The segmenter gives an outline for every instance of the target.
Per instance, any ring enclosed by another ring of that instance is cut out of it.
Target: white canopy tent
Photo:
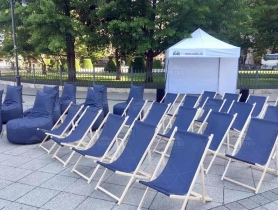
[[[191,34],[191,38],[187,38],[182,40],[167,50],[165,62],[166,68],[166,92],[177,93],[185,93],[200,94],[203,90],[212,91],[216,91],[222,95],[226,92],[235,93],[237,84],[238,61],[240,54],[240,48],[226,43],[215,38],[200,29],[198,29]]]

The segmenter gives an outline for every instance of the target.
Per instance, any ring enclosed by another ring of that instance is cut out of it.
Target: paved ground
[[[0,141],[0,209],[11,210],[28,210],[43,209],[58,210],[94,210],[98,209],[105,210],[131,210],[136,209],[143,194],[145,187],[137,183],[133,184],[122,204],[119,207],[114,200],[99,191],[95,191],[94,188],[101,173],[98,173],[91,184],[87,184],[82,178],[70,172],[72,166],[76,160],[76,156],[72,159],[68,167],[64,168],[60,163],[52,158],[36,145],[21,146],[8,143],[5,133]],[[278,177],[267,174],[259,194],[257,196],[249,190],[227,182],[222,182],[220,178],[228,161],[218,158],[206,178],[206,194],[213,198],[213,201],[205,204],[195,201],[190,201],[186,209],[216,209],[221,210],[234,209],[238,210],[243,209],[278,209]],[[154,191],[150,191],[148,198],[144,204],[144,209],[160,209],[158,210],[180,209],[182,202],[171,200],[165,196]],[[237,163],[233,163],[228,175],[236,179],[252,185],[258,182],[260,172],[256,170]],[[121,192],[126,181],[123,177],[116,176],[110,173],[105,179],[105,186],[117,193]],[[29,108],[32,104],[34,100],[33,94],[36,93],[34,89],[24,88],[24,108]],[[111,111],[114,104],[127,97],[127,93],[109,93],[108,98],[114,100],[109,100],[109,106]],[[84,161],[81,166],[81,170],[86,173],[90,173],[95,166],[92,161]],[[86,93],[82,92],[78,92],[78,102],[83,102],[85,97]],[[155,100],[155,94],[146,94],[144,99]],[[200,180],[198,180],[194,191],[199,191],[201,187]],[[158,154],[152,158],[155,165],[158,161],[159,157]],[[62,154],[67,155],[68,151],[64,150]],[[209,158],[204,162],[208,163]],[[0,89],[5,87],[0,85]],[[143,165],[147,168],[147,163]]]

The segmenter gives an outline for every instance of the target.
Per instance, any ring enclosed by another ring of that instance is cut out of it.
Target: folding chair
[[[154,173],[151,178],[151,181],[139,181],[139,183],[147,186],[146,190],[137,209],[141,209],[143,203],[149,189],[149,187],[171,198],[175,199],[179,199],[183,200],[183,204],[181,209],[185,209],[188,202],[188,200],[199,200],[204,202],[208,201],[212,201],[212,199],[206,196],[205,187],[204,173],[203,162],[212,139],[213,134],[209,136],[185,131],[175,129],[162,155],[156,168]],[[198,176],[198,173],[201,173],[202,189],[202,193],[200,194],[192,191]],[[161,164],[165,161],[166,153],[169,148],[172,142],[173,144],[172,149],[167,163],[163,171],[159,174]]]
[[[179,107],[178,112],[176,115],[173,115],[166,127],[163,133],[160,133],[158,134],[159,138],[157,143],[153,151],[161,154],[161,152],[157,150],[157,148],[161,140],[168,141],[175,127],[177,127],[182,130],[186,130],[185,131],[189,130],[193,131],[193,126],[194,122],[199,116],[202,111],[202,109],[201,108],[195,109],[197,108],[183,107]],[[170,127],[171,125],[171,129]]]
[[[201,134],[208,135],[213,134],[212,142],[211,143],[208,152],[212,154],[213,156],[207,168],[205,171],[206,175],[208,173],[217,155],[222,157],[226,155],[220,154],[220,150],[229,132],[229,131],[237,116],[237,114],[233,114],[223,113],[214,111],[210,111],[206,120],[203,122],[199,129],[198,133],[203,133]]]
[[[82,114],[76,122],[74,127],[73,127],[69,133],[65,138],[61,138],[53,137],[52,140],[56,142],[59,146],[53,156],[53,158],[55,158],[62,163],[64,167],[67,165],[71,158],[72,158],[73,154],[72,154],[68,157],[66,161],[62,160],[58,155],[58,154],[60,150],[63,146],[72,147],[76,147],[78,148],[85,145],[85,139],[88,133],[90,133],[90,135],[91,139],[93,135],[92,131],[92,127],[102,112],[102,108],[101,110],[95,110],[87,106],[83,113]]]
[[[134,100],[132,97],[128,104],[122,115],[123,116],[127,116],[129,117],[125,124],[125,126],[129,127],[129,126],[133,124],[134,121],[138,119],[140,120],[142,117],[142,113],[148,101],[138,100]]]
[[[156,126],[160,124],[163,121],[166,114],[171,106],[171,104],[167,104],[155,102],[152,102],[152,103],[147,111],[147,112],[142,121],[148,124],[150,124]]]
[[[276,106],[267,105],[266,108],[263,118],[263,119],[275,121],[278,121],[278,107]]]
[[[44,144],[49,138],[54,136],[55,137],[60,138],[65,137],[65,136],[74,125],[74,122],[83,108],[83,104],[82,106],[74,104],[71,101],[70,103],[58,120],[52,128],[51,130],[46,130],[38,128],[36,129],[39,130],[40,130],[45,133],[46,136],[39,146],[47,152],[49,155],[54,148],[56,144],[55,141],[53,144],[49,149],[44,146]],[[67,116],[66,114],[67,112]]]
[[[238,102],[239,102],[239,100],[241,96],[241,94],[231,93],[225,93],[222,98],[222,100],[226,99],[226,101],[222,108],[221,107],[221,112],[227,113],[232,104],[233,101]]]
[[[161,103],[167,104],[171,104],[171,106],[169,108],[168,112],[171,111],[176,111],[174,110],[173,109],[173,108],[176,102],[179,97],[180,94],[178,94],[166,92],[164,96],[160,102]]]
[[[260,188],[264,178],[266,172],[272,173],[278,176],[278,156],[276,156],[276,169],[270,169],[269,166],[271,158],[278,148],[277,140],[278,128],[278,122],[261,119],[257,118],[253,118],[249,117],[250,124],[247,130],[244,140],[242,144],[240,143],[246,129],[242,130],[242,131],[235,146],[235,149],[231,155],[226,154],[227,157],[229,157],[229,161],[223,174],[221,180],[226,180],[239,185],[255,191],[256,195]],[[227,177],[226,176],[227,171],[231,163],[231,159],[242,162],[259,169],[263,170],[262,175],[256,187],[253,187]]]
[[[102,124],[103,129],[101,130],[100,128],[95,132],[93,137],[87,147],[83,151],[77,148],[73,148],[73,153],[77,152],[80,156],[76,163],[71,171],[76,173],[85,179],[90,183],[95,175],[100,165],[97,165],[93,172],[91,176],[87,176],[78,170],[77,167],[83,158],[89,158],[94,160],[98,160],[102,162],[109,162],[111,158],[109,155],[109,153],[115,144],[119,145],[119,134],[126,122],[129,117],[124,117],[108,113],[108,114]]]
[[[149,159],[150,165],[150,170],[152,174],[151,153],[151,147],[159,130],[161,125],[156,126],[139,121],[136,121],[132,130],[128,141],[126,143],[127,134],[112,157],[112,162],[108,163],[97,161],[97,163],[106,168],[98,182],[95,189],[98,190],[98,189],[102,191],[113,198],[117,200],[119,205],[120,205],[124,198],[129,188],[132,184],[135,178],[148,179],[152,176],[145,172],[140,170],[140,168],[147,155]],[[104,178],[108,170],[113,171],[114,173],[125,176],[130,177],[128,183],[120,197],[118,197],[102,187],[101,185]],[[126,145],[123,151],[115,161],[115,157],[117,157],[121,151],[124,145]]]
[[[211,98],[211,99],[216,97],[217,93],[218,92],[208,91],[203,91],[201,95],[200,94],[201,99],[200,99],[198,107],[202,107],[205,102],[207,99],[207,98]]]
[[[251,115],[253,117],[258,117],[260,118],[262,113],[264,113],[265,109],[269,96],[265,97],[266,96],[249,95],[247,99],[246,103],[251,104],[252,104],[256,103],[256,105]]]
[[[195,121],[199,122],[203,122],[207,115],[209,111],[210,110],[219,111],[217,112],[221,111],[222,108],[225,103],[225,99],[223,100],[221,99],[207,98],[205,102],[202,107],[203,111],[204,109],[202,116],[200,118]]]
[[[185,95],[184,100],[181,102],[183,102],[182,106],[185,107],[189,107],[194,108],[198,106],[199,101],[201,98],[200,96],[190,95]]]
[[[229,110],[228,111],[229,114],[236,114],[237,112],[237,116],[234,122],[231,127],[230,131],[233,131],[239,133],[241,132],[248,122],[248,117],[250,117],[253,111],[256,104],[250,104],[242,102],[236,102],[234,100]],[[234,146],[230,144],[230,139],[228,134],[227,136],[227,140],[228,152],[229,150],[230,146]]]

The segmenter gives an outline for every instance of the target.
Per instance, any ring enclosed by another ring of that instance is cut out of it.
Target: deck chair
[[[76,173],[85,179],[90,183],[97,171],[100,166],[98,164],[91,175],[92,176],[87,176],[77,169],[77,167],[83,158],[89,158],[94,160],[98,160],[102,162],[109,162],[110,160],[109,153],[112,148],[115,144],[115,143],[119,144],[119,134],[126,122],[129,116],[125,117],[108,113],[108,114],[102,124],[103,129],[99,129],[95,132],[90,144],[83,150],[77,148],[73,148],[73,153],[77,152],[80,156],[76,163],[71,171]]]
[[[238,102],[239,102],[239,100],[241,96],[241,94],[233,93],[225,93],[222,98],[223,101],[225,99],[226,101],[222,108],[221,107],[221,112],[226,113],[227,113],[232,104],[233,101]]]
[[[150,181],[138,181],[147,187],[138,207],[140,210],[149,189],[151,188],[171,198],[175,199],[179,199],[183,200],[182,208],[180,209],[185,209],[188,202],[188,200],[199,200],[204,202],[213,200],[207,196],[205,190],[203,162],[212,139],[213,135],[209,136],[185,131],[175,129],[166,147],[152,176]],[[201,173],[202,189],[202,193],[200,194],[192,191],[195,184],[199,173]],[[158,175],[160,167],[165,160],[168,155],[165,154],[170,147],[171,143],[173,144],[169,158],[167,163],[165,167],[159,175]]]
[[[275,106],[267,105],[266,108],[263,118],[263,119],[275,121],[278,121],[278,106]]]
[[[65,137],[65,136],[74,125],[74,121],[78,118],[79,113],[82,111],[83,107],[83,104],[82,106],[74,104],[71,101],[70,103],[58,120],[52,128],[51,130],[46,130],[38,128],[36,129],[39,130],[40,130],[45,133],[46,137],[44,139],[38,146],[45,150],[49,155],[54,148],[56,144],[55,142],[50,148],[46,148],[44,145],[47,140],[51,137],[55,137],[60,138]],[[67,112],[67,116],[66,114]]]
[[[127,116],[129,117],[127,121],[125,122],[125,126],[129,127],[129,126],[133,124],[134,121],[138,119],[141,120],[142,118],[142,113],[148,101],[138,100],[134,100],[132,97],[128,104],[122,115],[123,116]]]
[[[185,107],[189,107],[194,108],[198,106],[199,101],[201,98],[201,97],[193,95],[185,95],[184,100],[181,102],[183,102],[182,106]]]
[[[198,107],[202,107],[205,102],[207,99],[207,98],[211,98],[211,99],[216,97],[217,93],[218,92],[208,91],[203,91],[201,95],[200,94],[201,99],[200,99]]]
[[[194,121],[198,118],[202,111],[202,109],[201,108],[195,109],[197,108],[183,107],[179,107],[177,114],[172,116],[165,129],[163,133],[159,133],[158,136],[159,138],[157,143],[153,151],[161,154],[161,152],[157,150],[157,148],[161,140],[168,141],[168,140],[173,132],[174,128],[177,127],[182,130],[188,131],[187,130],[193,131],[193,127]]]
[[[264,113],[265,109],[269,96],[265,97],[266,96],[249,95],[247,99],[246,103],[251,104],[257,103],[256,104],[256,105],[252,113],[252,117],[261,117],[261,114]]]
[[[226,101],[225,99],[223,100],[221,99],[207,98],[202,107],[203,111],[204,109],[202,116],[200,118],[195,121],[199,122],[203,122],[207,115],[209,111],[209,110],[213,110],[218,112],[221,111],[221,110],[224,105]]]
[[[105,168],[106,168],[103,173],[97,184],[95,189],[98,190],[98,189],[102,191],[113,198],[117,200],[119,205],[120,205],[124,198],[129,188],[133,182],[137,178],[148,179],[152,176],[146,172],[139,170],[141,166],[147,155],[149,156],[150,166],[150,170],[152,174],[151,153],[151,147],[159,130],[161,125],[157,126],[139,121],[136,121],[130,135],[129,139],[127,141],[126,139],[129,134],[125,134],[125,140],[122,141],[117,150],[114,154],[110,163],[106,163],[99,161],[96,162]],[[104,178],[108,170],[109,170],[117,174],[129,177],[129,181],[120,197],[113,194],[106,189],[101,186]],[[124,144],[126,145],[123,151],[122,148]],[[117,160],[114,158],[118,156]],[[118,157],[121,150],[122,152]]]
[[[60,150],[63,146],[80,148],[86,144],[85,141],[87,134],[90,134],[91,139],[93,135],[92,128],[92,127],[102,112],[102,109],[98,110],[96,110],[92,109],[87,106],[83,113],[82,114],[76,122],[74,126],[66,137],[62,138],[53,137],[52,140],[56,142],[59,146],[52,157],[63,163],[64,168],[67,165],[71,158],[72,158],[73,154],[70,155],[66,160],[66,161],[62,160],[58,155],[58,154]]]
[[[274,106],[277,106],[278,104],[278,97],[275,102]]]
[[[203,133],[201,134],[208,135],[213,134],[212,142],[211,143],[209,148],[208,153],[211,153],[213,156],[207,168],[205,171],[206,175],[208,173],[217,155],[218,156],[226,156],[222,154],[220,154],[220,150],[226,138],[229,133],[229,131],[237,116],[237,114],[231,114],[218,112],[214,111],[209,111],[208,116],[199,128],[198,133]]]
[[[171,106],[171,104],[160,103],[156,102],[152,102],[152,103],[146,113],[146,114],[142,120],[144,122],[148,124],[150,124],[156,126],[163,122],[165,116]]]
[[[173,111],[173,112],[176,111],[172,109],[174,108],[176,101],[177,103],[177,99],[178,99],[180,94],[178,94],[166,92],[164,96],[160,102],[161,103],[167,104],[171,104],[170,108],[169,108],[168,112]]]
[[[241,143],[245,130],[242,131],[235,146],[235,149],[231,155],[226,154],[227,157],[230,158],[225,170],[222,176],[221,180],[226,180],[252,190],[257,194],[260,188],[265,176],[266,172],[272,173],[278,176],[278,156],[276,156],[276,169],[270,169],[269,166],[271,159],[273,155],[277,150],[278,146],[277,142],[278,126],[278,122],[261,119],[257,118],[253,118],[249,117],[250,124],[248,128],[242,145]],[[256,186],[257,187],[253,187],[227,177],[226,176],[227,171],[230,165],[232,160],[242,162],[259,169],[263,170],[262,176]]]

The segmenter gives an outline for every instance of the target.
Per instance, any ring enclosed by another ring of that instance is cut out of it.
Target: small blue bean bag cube
[[[120,115],[123,113],[126,107],[131,99],[132,98],[139,101],[143,100],[144,88],[144,86],[137,86],[131,85],[131,86],[128,98],[126,101],[127,102],[118,103],[113,106],[113,114]]]
[[[41,131],[36,129],[38,128],[46,130],[50,130],[53,126],[53,117],[54,109],[56,98],[56,93],[49,94],[37,91],[36,97],[33,108],[31,112],[27,117],[16,119],[10,120],[6,125],[7,134],[7,138],[11,143],[20,144],[29,144],[40,143],[45,138],[45,134]]]
[[[64,83],[64,85],[61,97],[60,98],[60,103],[61,113],[65,113],[64,112],[71,102],[74,102],[72,103],[76,104],[76,84]]]
[[[1,115],[2,117],[2,121],[3,123],[7,123],[10,120],[18,118],[22,118],[23,114],[22,95],[22,86],[15,86],[7,85],[7,87],[5,99],[2,105]]]

